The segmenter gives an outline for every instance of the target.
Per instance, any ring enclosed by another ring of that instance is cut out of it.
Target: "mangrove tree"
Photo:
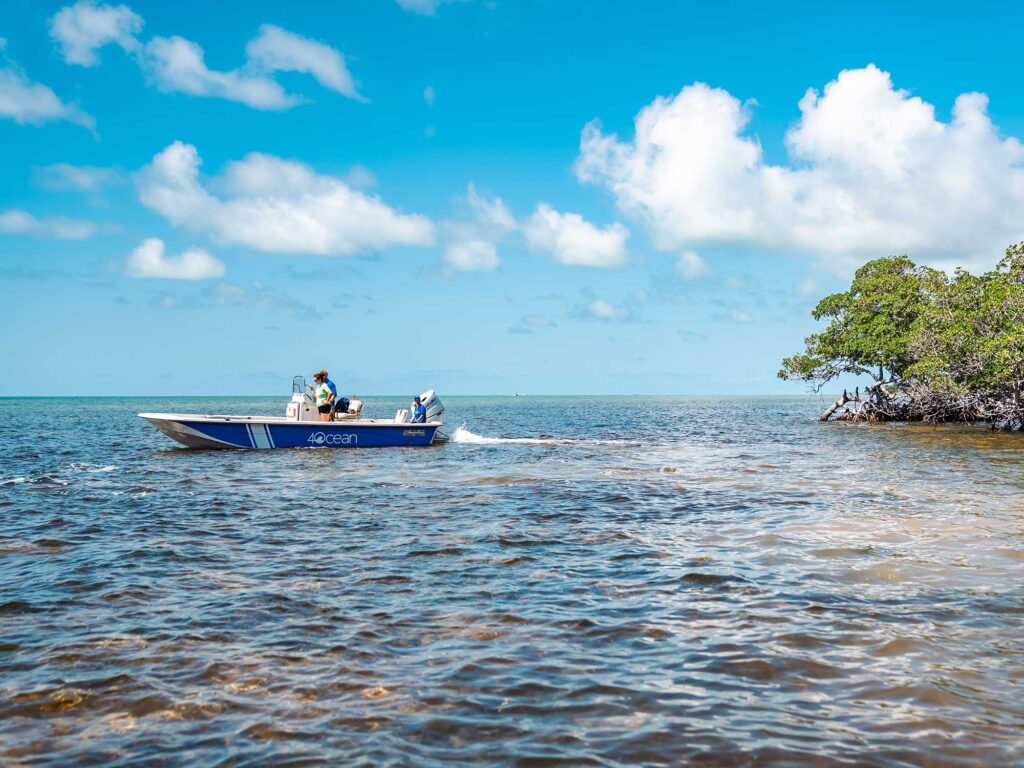
[[[915,264],[905,255],[876,259],[858,269],[848,290],[822,298],[812,313],[815,320],[826,322],[824,329],[805,339],[805,352],[784,359],[780,378],[808,382],[815,392],[845,373],[870,378],[865,387],[845,392],[824,412],[821,420],[959,422],[985,422],[998,429],[1024,429],[1024,243],[1010,247],[995,269],[978,276],[959,268],[951,274]]]

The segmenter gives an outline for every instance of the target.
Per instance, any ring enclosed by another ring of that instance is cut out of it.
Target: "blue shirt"
[[[426,410],[424,405],[420,404],[413,406],[412,414],[412,423],[426,423]]]
[[[331,380],[327,379],[325,383],[328,387],[334,396],[334,400],[331,405],[335,405],[338,401],[337,390],[336,386]]]

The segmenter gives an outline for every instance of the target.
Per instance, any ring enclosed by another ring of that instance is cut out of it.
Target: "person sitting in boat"
[[[426,410],[421,401],[421,398],[418,396],[414,398],[410,411],[412,423],[426,423]]]
[[[321,421],[332,421],[334,404],[333,406],[334,395],[326,383],[326,378],[322,372],[313,375],[314,385],[308,385],[313,392],[314,400],[317,406]]]

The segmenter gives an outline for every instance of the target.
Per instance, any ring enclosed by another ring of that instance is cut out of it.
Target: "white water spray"
[[[454,443],[485,445],[512,444],[554,445],[567,443],[571,441],[548,438],[511,438],[489,437],[478,435],[470,431],[464,426],[458,426],[449,440]]]

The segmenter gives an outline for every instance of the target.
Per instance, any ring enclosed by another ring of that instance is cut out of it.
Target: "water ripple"
[[[448,403],[460,440],[431,450],[200,452],[178,450],[134,417],[140,411],[277,412],[279,401],[65,400],[38,411],[0,399],[0,764],[448,765],[454,763],[538,765],[1004,765],[1024,763],[1024,600],[1023,439],[979,430],[821,425],[812,399],[664,399],[454,398]],[[384,399],[366,406],[391,414],[400,404]],[[55,419],[76,426],[63,434],[47,428]]]

